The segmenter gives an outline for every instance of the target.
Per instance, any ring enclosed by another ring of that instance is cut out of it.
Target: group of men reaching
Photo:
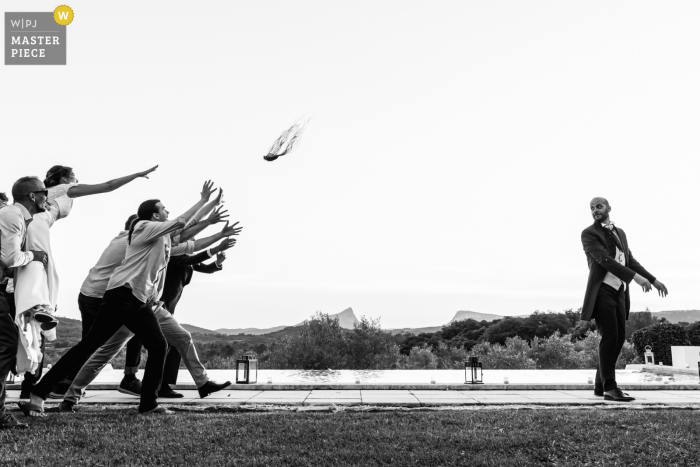
[[[225,225],[219,233],[200,239],[193,238],[208,226],[226,221],[227,214],[222,207],[222,190],[213,201],[209,202],[215,190],[209,180],[204,185],[198,202],[182,215],[170,221],[168,211],[160,200],[147,200],[140,205],[137,213],[128,218],[123,230],[111,241],[83,282],[78,299],[83,325],[82,340],[72,348],[31,388],[25,386],[22,395],[31,399],[18,404],[26,416],[43,416],[43,401],[48,397],[63,398],[59,408],[63,412],[73,412],[85,388],[123,347],[127,346],[125,375],[118,390],[140,396],[139,413],[168,413],[167,409],[158,404],[158,399],[183,397],[171,387],[176,381],[181,358],[194,379],[201,398],[229,386],[230,382],[218,383],[211,381],[199,359],[190,334],[178,323],[173,314],[184,288],[190,281],[194,271],[212,273],[220,270],[226,258],[225,252],[236,244],[231,237],[240,234],[241,227]],[[10,300],[15,299],[7,290],[6,276],[14,278],[16,270],[36,261],[46,267],[50,257],[44,251],[26,251],[27,230],[34,216],[54,207],[49,192],[38,177],[23,177],[12,188],[13,205],[0,205],[0,309],[0,428],[28,427],[5,410],[7,374],[15,369],[19,332]],[[148,352],[143,381],[136,378],[143,345]],[[27,319],[41,319],[27,311]],[[215,261],[208,264],[203,263],[213,256]]]

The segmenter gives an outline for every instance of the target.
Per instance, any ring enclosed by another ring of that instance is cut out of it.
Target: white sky
[[[262,327],[298,323],[318,310],[336,314],[351,305],[358,316],[380,317],[384,328],[444,325],[459,309],[510,315],[581,306],[588,272],[579,233],[592,222],[587,205],[593,196],[606,196],[613,206],[612,219],[627,232],[634,256],[669,287],[665,300],[632,284],[632,310],[699,309],[698,191],[700,132],[700,4],[696,2],[424,1],[281,1],[245,2],[69,2],[76,19],[68,27],[68,66],[1,66],[0,71],[1,191],[9,191],[14,180],[23,175],[44,175],[52,164],[71,165],[82,183],[96,183],[161,164],[150,180],[138,180],[114,193],[76,200],[71,216],[53,227],[52,243],[61,278],[59,315],[78,318],[77,295],[86,273],[141,201],[158,196],[174,214],[197,202],[202,182],[210,177],[225,190],[228,210],[245,227],[221,274],[195,276],[176,311],[180,321],[209,328]],[[313,117],[296,152],[270,163],[261,159],[278,134],[303,114]],[[53,11],[59,2],[5,1],[3,11]]]

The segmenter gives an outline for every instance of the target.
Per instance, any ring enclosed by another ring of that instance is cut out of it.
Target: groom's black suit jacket
[[[628,246],[626,235],[622,229],[615,227],[621,242],[626,261],[626,267],[615,261],[617,240],[612,232],[604,227],[597,221],[582,231],[581,237],[583,248],[587,258],[589,269],[589,276],[581,316],[581,320],[591,320],[598,292],[608,271],[629,285],[636,273],[647,279],[653,284],[656,280],[633,256]],[[627,286],[625,293],[627,319],[629,318],[630,304],[629,286]]]

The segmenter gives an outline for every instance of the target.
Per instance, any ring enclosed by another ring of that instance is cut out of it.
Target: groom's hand
[[[32,250],[33,255],[34,257],[33,261],[41,262],[44,266],[46,266],[48,261],[48,256],[46,252],[39,250]]]
[[[638,274],[635,274],[634,279],[635,282],[640,285],[645,293],[650,291],[652,288],[651,284],[647,279],[643,277]]]
[[[656,280],[653,284],[656,289],[657,289],[660,296],[664,297],[668,295],[668,291],[665,285],[658,280]]]

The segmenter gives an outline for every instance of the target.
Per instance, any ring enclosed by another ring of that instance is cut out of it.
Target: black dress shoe
[[[622,392],[619,388],[617,388],[611,391],[605,391],[604,395],[604,399],[607,400],[626,402],[635,400],[635,398],[630,396],[626,393]]]
[[[74,413],[75,411],[75,403],[72,402],[67,400],[65,400],[60,403],[59,408],[59,412],[64,413]]]
[[[223,383],[215,383],[211,381],[207,381],[202,387],[198,388],[198,391],[201,398],[204,398],[213,393],[221,390],[231,385],[231,381],[227,381]]]
[[[171,389],[167,389],[159,392],[158,395],[159,398],[183,398],[184,396],[183,394],[175,391]]]

